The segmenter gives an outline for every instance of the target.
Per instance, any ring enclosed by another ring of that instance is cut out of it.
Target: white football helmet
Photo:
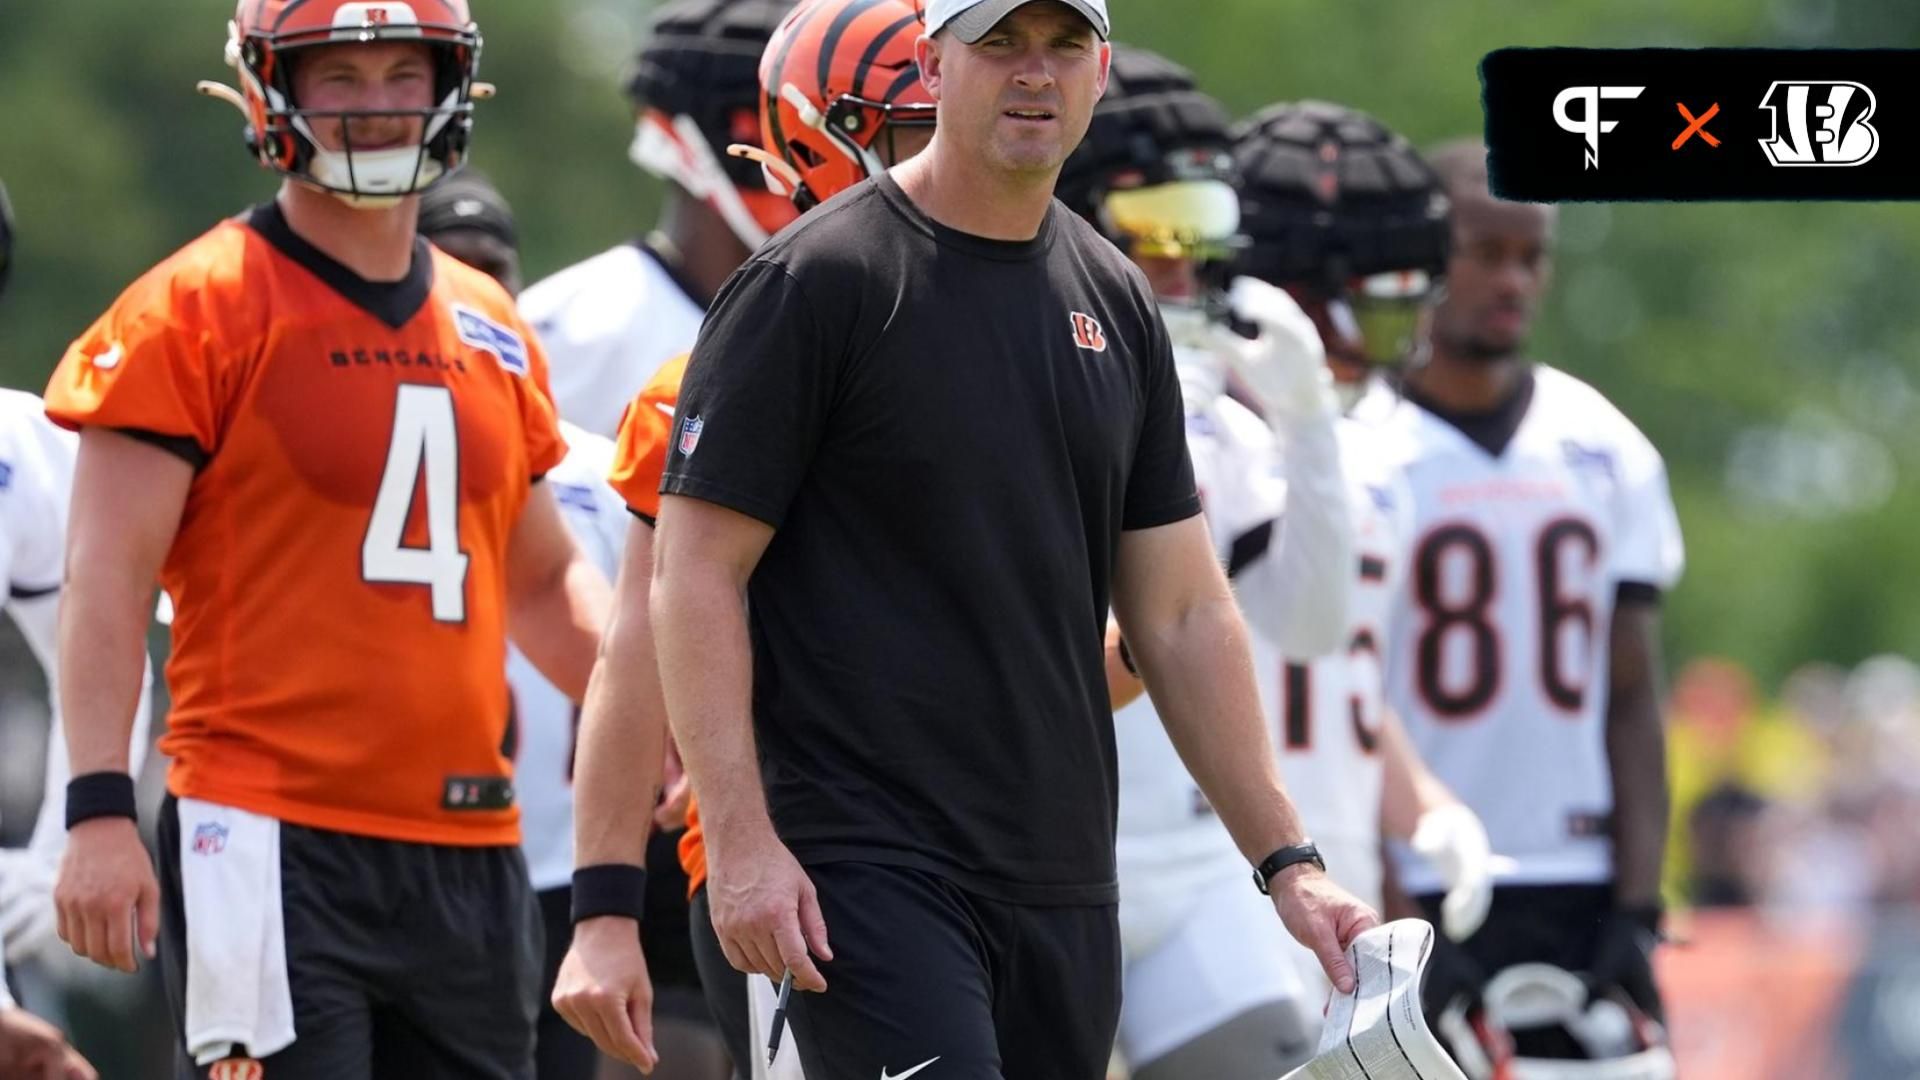
[[[1675,1080],[1675,1064],[1662,1027],[1634,1006],[1622,992],[1597,990],[1578,974],[1545,963],[1529,963],[1507,967],[1488,981],[1482,993],[1482,1008],[1471,1012],[1462,1004],[1451,1005],[1440,1018],[1440,1029],[1469,1080]]]

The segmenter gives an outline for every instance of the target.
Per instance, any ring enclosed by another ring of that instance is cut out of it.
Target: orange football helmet
[[[763,55],[760,68],[763,154],[757,155],[768,172],[769,186],[789,193],[802,211],[881,171],[903,157],[895,141],[902,128],[930,129],[935,122],[935,103],[920,81],[913,46],[924,27],[920,5],[912,0],[804,0],[780,25]]]
[[[225,61],[239,73],[240,90],[215,83],[200,83],[200,91],[237,105],[248,118],[247,146],[262,165],[338,195],[357,205],[389,205],[403,196],[423,190],[463,162],[471,133],[473,100],[491,89],[474,83],[482,39],[465,0],[240,0],[230,26]],[[419,146],[357,151],[351,145],[334,152],[319,145],[311,125],[312,119],[347,119],[367,112],[324,112],[301,108],[293,95],[290,58],[297,50],[318,45],[377,41],[422,41],[432,48],[435,64],[434,105],[404,113],[424,120]]]

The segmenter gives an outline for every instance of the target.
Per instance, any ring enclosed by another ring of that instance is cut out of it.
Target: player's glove
[[[1589,977],[1600,987],[1618,986],[1640,1010],[1655,1020],[1665,1022],[1653,975],[1651,957],[1660,940],[1659,924],[1662,914],[1658,906],[1646,905],[1620,908],[1607,916],[1597,937],[1594,957],[1588,969]]]
[[[1333,417],[1339,412],[1325,360],[1324,344],[1312,320],[1286,292],[1259,279],[1243,276],[1233,280],[1227,297],[1236,317],[1257,327],[1258,335],[1254,340],[1237,339],[1227,357],[1233,369],[1253,392],[1271,422],[1281,423],[1319,416]]]
[[[1484,923],[1491,905],[1494,875],[1502,861],[1491,855],[1489,838],[1479,818],[1464,804],[1454,803],[1431,810],[1421,816],[1409,843],[1413,850],[1431,861],[1448,887],[1441,904],[1441,928],[1452,941],[1465,941]]]

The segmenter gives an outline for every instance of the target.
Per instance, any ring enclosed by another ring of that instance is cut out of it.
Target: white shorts
[[[1258,892],[1248,874],[1217,880],[1195,895],[1184,919],[1146,955],[1128,957],[1124,973],[1123,1004],[1118,1040],[1121,1053],[1132,1062],[1151,1062],[1254,1007],[1276,1001],[1299,1001],[1304,990],[1288,953],[1293,942],[1267,898]]]
[[[783,1027],[781,1043],[776,1060],[769,1066],[762,1050],[770,1041],[773,1016],[778,1004],[777,988],[767,977],[750,974],[745,981],[747,985],[749,1022],[752,1031],[750,1080],[804,1080],[797,1043],[790,1024]]]

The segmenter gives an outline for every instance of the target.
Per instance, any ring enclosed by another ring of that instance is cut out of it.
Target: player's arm
[[[775,532],[765,521],[692,497],[666,495],[662,501],[657,533],[651,610],[663,688],[673,735],[699,805],[708,854],[710,899],[714,928],[733,967],[777,979],[790,968],[800,989],[822,991],[827,986],[808,953],[832,959],[813,886],[774,832],[761,783],[751,719],[751,664],[746,605],[748,581]]]
[[[1302,660],[1333,652],[1345,647],[1356,548],[1337,433],[1338,408],[1330,389],[1323,344],[1312,321],[1285,292],[1255,278],[1235,280],[1230,297],[1237,313],[1260,329],[1256,341],[1234,343],[1230,356],[1234,368],[1255,394],[1280,450],[1287,488],[1285,512],[1269,533],[1274,550],[1241,563],[1240,547],[1258,534],[1236,539],[1234,581],[1248,618],[1288,656]]]
[[[589,685],[581,719],[574,783],[576,866],[585,867],[612,865],[645,866],[650,817],[658,794],[666,732],[665,712],[649,618],[654,528],[636,516],[629,527],[611,611]],[[652,987],[640,946],[638,920],[616,914],[581,919],[554,989],[556,1011],[607,1054],[649,1071],[658,1061],[651,1025]]]
[[[1620,986],[1640,1008],[1659,1019],[1660,1001],[1653,976],[1650,956],[1658,940],[1661,907],[1659,889],[1669,807],[1665,751],[1665,729],[1661,706],[1658,594],[1649,586],[1623,586],[1610,626],[1610,659],[1606,743],[1613,788],[1614,910],[1602,924],[1587,971],[1598,982]]]
[[[510,537],[507,570],[508,618],[511,638],[545,678],[576,702],[584,700],[610,603],[610,591],[604,576],[574,541],[546,484],[535,482]]]
[[[1442,930],[1456,942],[1467,939],[1483,924],[1490,908],[1496,863],[1483,823],[1420,759],[1397,714],[1388,708],[1384,714],[1379,738],[1383,769],[1381,821],[1385,835],[1408,842],[1415,851],[1432,862],[1449,888],[1442,902]]]
[[[176,534],[195,469],[187,460],[152,443],[100,426],[82,430],[71,505],[59,630],[58,680],[70,763],[75,778],[128,773],[130,736],[142,691],[146,634],[159,572]],[[132,818],[100,815],[80,822],[72,828],[55,891],[59,935],[81,956],[128,971],[136,970],[136,949],[151,958],[158,929],[158,885]]]
[[[1113,607],[1134,659],[1177,751],[1250,863],[1257,864],[1272,852],[1307,839],[1297,813],[1283,789],[1256,687],[1246,630],[1216,558],[1203,519],[1195,515],[1173,523],[1121,532],[1113,584]],[[1353,937],[1376,922],[1377,916],[1313,868],[1302,863],[1276,874],[1269,884],[1281,915],[1296,938],[1315,952],[1334,984],[1350,990],[1352,973],[1342,951]]]
[[[1606,744],[1613,784],[1615,884],[1616,902],[1622,910],[1656,911],[1660,903],[1660,883],[1669,812],[1666,758],[1666,729],[1662,712],[1660,614],[1657,600],[1629,586],[1623,590],[1612,619]]]
[[[1383,776],[1381,826],[1386,835],[1403,840],[1412,838],[1422,816],[1447,807],[1461,805],[1457,797],[1425,765],[1413,748],[1396,713],[1389,709],[1384,711],[1379,738],[1379,749],[1382,756]]]

